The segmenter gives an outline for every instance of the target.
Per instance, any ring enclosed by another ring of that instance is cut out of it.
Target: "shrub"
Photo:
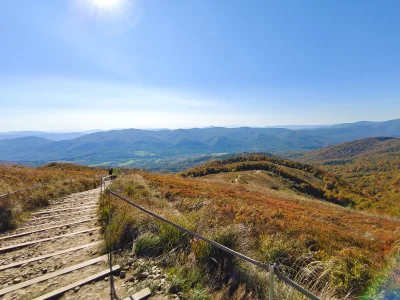
[[[197,260],[201,263],[208,268],[214,269],[218,269],[224,275],[231,273],[234,267],[234,257],[233,255],[202,241],[197,240],[192,243],[192,250]],[[238,249],[238,239],[239,235],[235,230],[223,229],[225,230],[220,230],[214,233],[210,239],[214,241],[233,250]]]
[[[161,221],[158,225],[158,230],[161,243],[164,249],[164,251],[169,251],[177,247],[182,247],[180,248],[186,249],[190,243],[190,238],[188,234],[166,223],[161,223]]]
[[[337,261],[335,270],[331,279],[333,285],[337,287],[338,293],[339,295],[344,296],[351,288],[356,294],[364,289],[367,284],[374,278],[369,267],[369,261],[361,254],[355,249],[345,249],[340,252],[340,257]]]
[[[193,289],[192,293],[189,299],[194,300],[207,300],[211,299],[208,289],[200,285],[196,285]]]
[[[161,242],[160,237],[154,234],[150,233],[145,233],[137,238],[134,244],[134,251],[136,255],[141,256],[151,256],[160,254],[162,250],[162,246]]]

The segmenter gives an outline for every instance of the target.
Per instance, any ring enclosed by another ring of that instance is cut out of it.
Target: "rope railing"
[[[104,184],[104,191],[107,191],[109,215],[109,225],[111,225],[111,215],[110,211],[111,205],[111,195],[138,209],[147,214],[182,231],[207,243],[221,250],[246,261],[263,269],[271,274],[269,277],[269,300],[273,300],[274,294],[273,295],[274,287],[274,275],[307,297],[312,300],[322,300],[317,297],[281,273],[275,264],[270,264],[268,265],[235,251],[225,246],[207,238],[197,233],[170,221],[163,217],[158,215],[126,198],[123,197],[112,191],[108,184],[104,179],[111,176],[106,177],[101,177],[101,189],[102,193]],[[110,247],[110,268],[112,267],[111,242],[111,230],[110,233],[109,239]],[[103,206],[104,208],[104,201]]]

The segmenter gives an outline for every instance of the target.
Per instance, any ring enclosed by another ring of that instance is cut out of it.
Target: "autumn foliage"
[[[0,231],[10,228],[15,227],[28,212],[49,205],[49,200],[73,193],[83,191],[97,187],[100,183],[100,175],[107,174],[105,170],[70,164],[52,163],[41,167],[33,168],[18,166],[0,166],[0,194],[4,194],[15,191],[28,188],[33,186],[37,186],[37,188],[8,196],[0,198],[0,212],[1,216]]]

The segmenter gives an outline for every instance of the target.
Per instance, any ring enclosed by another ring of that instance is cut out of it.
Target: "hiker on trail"
[[[113,179],[113,175],[112,177],[113,173],[113,168],[110,168],[109,171],[109,177],[110,175],[112,180]]]

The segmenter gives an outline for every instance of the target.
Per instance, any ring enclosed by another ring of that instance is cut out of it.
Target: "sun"
[[[96,8],[107,9],[114,9],[121,5],[122,0],[90,0],[94,6],[98,7]]]
[[[77,9],[77,16],[82,17],[79,19],[89,23],[87,24],[95,25],[95,28],[107,34],[118,34],[132,29],[141,19],[142,9],[141,0],[71,0],[74,4],[74,9]]]

